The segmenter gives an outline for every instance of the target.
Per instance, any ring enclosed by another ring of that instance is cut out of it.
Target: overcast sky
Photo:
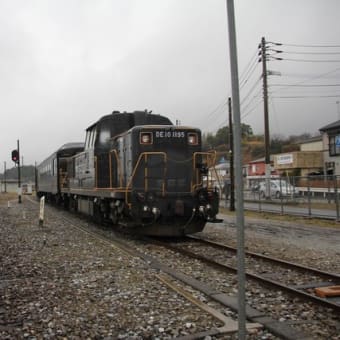
[[[3,172],[3,162],[7,161],[7,169],[13,166],[9,153],[16,147],[19,138],[25,165],[40,162],[64,143],[84,140],[84,130],[102,116],[114,110],[129,111],[146,109],[169,117],[174,122],[179,119],[182,125],[198,126],[205,132],[214,132],[227,124],[227,99],[231,94],[231,89],[226,5],[224,0],[0,0],[0,99],[1,121],[0,146],[0,172]],[[269,60],[267,68],[279,75],[269,76],[270,103],[269,107],[270,133],[287,136],[306,132],[315,133],[319,128],[339,119],[337,102],[340,97],[340,0],[235,0],[238,58],[241,92],[241,120],[253,128],[254,133],[263,133],[263,105],[261,99],[261,63],[257,62],[257,49],[263,35],[270,42],[280,42],[283,46],[267,46],[290,53],[282,54],[267,53],[285,60]]]

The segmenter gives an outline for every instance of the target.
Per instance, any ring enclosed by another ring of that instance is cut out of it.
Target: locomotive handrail
[[[68,178],[68,174],[67,171],[62,171],[60,168],[59,175],[60,187],[63,188],[67,187]]]
[[[114,189],[124,189],[122,185],[122,172],[121,163],[117,153],[117,149],[113,149],[109,151],[109,167],[110,179],[109,177],[110,183],[110,187],[108,188],[100,188],[101,190]],[[111,154],[114,153],[117,161],[119,174],[119,187],[113,188],[112,177],[112,159]],[[97,156],[94,156],[95,170],[95,189],[98,189],[98,160]]]
[[[98,188],[98,163],[97,156],[94,156],[95,173],[95,188]]]
[[[144,152],[140,154],[135,166],[133,170],[128,183],[125,189],[125,201],[129,206],[128,200],[128,196],[129,188],[131,185],[140,163],[143,157],[145,157],[145,158],[149,155],[161,155],[164,157],[164,161],[166,164],[167,160],[167,154],[164,152]],[[164,178],[163,176],[162,190],[162,194],[164,197],[165,193],[165,187]],[[166,168],[164,168],[164,176]],[[147,175],[147,172],[143,174],[146,175]],[[148,168],[143,169],[146,171],[147,169]],[[144,180],[146,177],[146,176],[144,176]],[[147,187],[146,183],[145,186],[146,187]]]
[[[198,181],[199,175],[198,171],[199,171],[196,167],[196,157],[199,155],[206,156],[207,158],[207,167],[209,170],[212,166],[218,179],[217,174],[215,167],[216,159],[216,151],[214,150],[215,151],[203,152],[195,152],[193,155],[193,171],[196,175],[196,182]],[[194,192],[196,188],[200,187],[204,184],[202,179],[199,183],[193,183],[192,181],[191,188],[191,192]],[[207,181],[207,185],[209,188],[209,177]]]

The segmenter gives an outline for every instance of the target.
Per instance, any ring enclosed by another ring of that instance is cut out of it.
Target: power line
[[[240,88],[244,86],[249,80],[250,78],[253,74],[257,66],[258,62],[257,58],[258,50],[256,49],[249,61],[244,69],[242,73],[242,76],[240,77],[240,85],[241,83]],[[210,119],[216,116],[216,114],[221,113],[221,110],[226,108],[228,101],[228,97],[230,97],[230,93],[226,98],[224,98],[222,102],[215,107],[206,117],[203,118],[208,119]],[[245,79],[241,80],[243,77]]]
[[[240,80],[239,82],[241,83],[243,78],[247,77],[246,76],[246,72],[247,73],[249,72],[248,68],[249,69],[253,66],[251,66],[253,62],[257,63],[257,56],[258,52],[256,48],[255,52],[250,59],[244,70],[240,76]]]
[[[226,106],[227,102],[227,99],[223,99],[220,103],[221,104],[219,104],[209,113],[203,118],[209,118],[213,117],[215,113],[219,113],[220,110],[225,106]]]
[[[274,102],[274,100],[270,95],[269,98],[270,102],[273,112],[274,112],[274,116],[276,123],[278,131],[279,130],[281,130],[280,127],[280,125],[278,121],[278,117],[276,109]]]
[[[340,93],[336,95],[325,95],[307,96],[275,96],[272,98],[291,99],[297,99],[314,98],[338,98],[340,97]]]
[[[311,81],[322,78],[328,75],[336,72],[340,70],[340,67],[339,67],[325,73],[320,74],[313,76],[309,78],[295,83],[295,85],[298,85],[306,83],[307,81]],[[278,90],[278,91],[283,90],[290,89],[291,86],[287,86]],[[277,92],[276,90],[275,92]]]
[[[243,79],[245,80],[240,81],[240,89],[241,89],[246,85],[250,78],[254,73],[258,65],[258,61],[256,59],[253,65],[251,71],[250,69],[247,75],[247,78]]]
[[[247,99],[254,90],[259,83],[260,83],[261,79],[261,77],[259,77],[252,86],[248,92],[242,99],[240,104],[242,105]]]
[[[291,44],[284,43],[270,42],[266,42],[272,44],[279,46],[289,46],[296,47],[313,48],[340,48],[340,45],[309,45]]]
[[[242,118],[246,117],[256,109],[261,103],[263,99],[259,99],[261,91],[254,92],[261,80],[261,77],[256,79],[252,84],[249,84],[257,68],[259,61],[264,58],[268,61],[281,61],[307,63],[340,63],[340,59],[334,59],[322,58],[322,56],[340,56],[340,51],[330,50],[336,48],[340,48],[340,45],[315,45],[291,44],[272,42],[265,42],[265,47],[260,59],[257,58],[258,50],[253,53],[240,77],[240,89],[247,88],[247,93],[243,96],[241,103],[243,110]],[[325,78],[331,74],[340,71],[340,66],[330,71],[320,74],[309,76],[309,74],[303,75],[308,78],[294,83],[277,84],[270,84],[269,87],[276,90],[270,92],[271,99],[277,98],[284,99],[294,99],[333,98],[338,98],[340,95],[336,92],[326,90],[333,88],[338,91],[339,83],[332,84],[328,83],[324,84],[306,84],[318,79]],[[227,96],[223,101],[214,108],[204,119],[214,119],[214,123],[220,127],[224,126],[226,123],[217,124],[222,117],[218,116],[227,108]],[[292,51],[277,50],[272,46],[295,47]],[[291,90],[292,94],[286,92],[286,96],[273,96],[273,94],[280,94],[277,92]],[[301,56],[306,55],[306,58],[290,58],[289,55],[294,55]],[[314,48],[325,49],[325,51],[315,51]],[[292,77],[292,74],[281,74],[279,75]],[[315,56],[315,59],[308,58],[308,55]],[[318,92],[313,95],[313,89]],[[298,48],[305,49],[299,52]],[[334,74],[332,78],[338,79]],[[277,54],[282,54],[279,58]],[[321,56],[320,60],[317,56]],[[247,109],[252,105],[251,109]]]
[[[340,60],[319,60],[299,59],[285,58],[279,57],[281,58],[273,57],[272,58],[272,59],[277,60],[289,61],[298,62],[327,62],[325,63],[331,62],[335,62],[339,63],[340,61]]]
[[[257,58],[253,60],[253,63],[252,63],[250,68],[245,72],[243,77],[240,78],[240,88],[242,88],[248,81],[255,71],[258,65],[258,60]]]
[[[290,54],[294,54],[311,55],[340,55],[340,51],[338,52],[307,52],[289,51],[284,51],[272,50],[278,53]]]
[[[321,74],[300,73],[301,72],[281,72],[281,77],[285,77],[300,78],[310,78],[317,77]],[[336,74],[336,72],[340,70],[340,68],[338,68],[334,70],[321,77],[321,78],[332,79],[340,79],[340,73],[338,77]],[[333,73],[335,73],[333,77],[326,77]]]
[[[340,85],[340,84],[313,84],[315,85],[307,84],[304,85],[300,84],[270,84],[271,87],[281,86],[288,87],[339,87]]]
[[[242,113],[241,117],[244,118],[250,115],[250,113],[252,113],[261,103],[262,105],[262,97],[261,100],[256,103],[253,107],[246,112],[244,113]]]
[[[340,55],[340,51],[304,51],[306,50],[298,51],[290,51],[280,50],[270,47],[267,42],[266,47],[266,51],[273,53],[266,55],[272,60],[282,60],[298,62],[340,62],[340,60],[328,59],[298,59],[282,57],[276,57],[273,55],[280,54],[286,54],[291,55],[289,54],[304,55]],[[321,48],[325,49],[325,47],[338,48],[340,46],[334,45],[298,45],[290,44],[274,43],[270,43],[279,46],[290,46],[306,48]]]
[[[339,88],[333,87],[335,88],[330,88],[324,87],[320,88],[316,87],[312,87],[302,88],[297,87],[293,88],[294,87],[287,89],[286,87],[284,95],[288,96],[293,95],[309,95],[313,96],[320,95],[335,95],[339,93]],[[282,92],[276,91],[270,91],[270,94],[281,95]]]
[[[244,112],[252,103],[253,103],[255,99],[259,98],[262,93],[262,89],[261,89],[253,96],[252,97],[249,102],[245,105],[240,104],[242,105],[241,106]],[[261,97],[262,99],[262,96]]]

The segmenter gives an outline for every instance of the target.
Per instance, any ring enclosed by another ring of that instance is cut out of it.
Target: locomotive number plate
[[[158,138],[184,138],[185,136],[185,132],[183,131],[155,131],[155,137]]]

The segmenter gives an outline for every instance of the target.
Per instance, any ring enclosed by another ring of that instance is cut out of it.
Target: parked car
[[[270,180],[270,196],[277,198],[288,196],[296,195],[298,192],[297,188],[285,180],[276,179],[274,180]],[[263,199],[266,195],[266,183],[265,181],[261,181],[258,185],[258,190],[260,195]]]

